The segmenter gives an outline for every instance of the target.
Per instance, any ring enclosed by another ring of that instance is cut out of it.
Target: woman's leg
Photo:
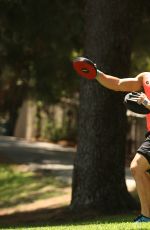
[[[133,176],[135,180],[137,188],[137,190],[139,197],[141,205],[141,214],[142,214],[147,217],[150,217],[150,177],[148,173],[146,172],[149,168],[150,170],[150,165],[146,158],[142,155],[138,153],[137,153],[134,158],[131,164],[130,168]]]

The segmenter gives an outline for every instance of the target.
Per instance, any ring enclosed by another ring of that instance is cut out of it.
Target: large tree
[[[125,109],[123,103],[123,94],[106,89],[95,81],[89,81],[85,79],[81,79],[80,99],[79,118],[78,148],[74,166],[72,198],[71,206],[73,209],[84,208],[98,208],[101,213],[113,213],[134,208],[135,203],[129,194],[125,182],[125,148],[126,126],[126,118]],[[120,77],[129,77],[132,37],[133,28],[140,17],[138,16],[137,4],[141,1],[119,0],[112,0],[108,1],[102,0],[87,0],[84,13],[85,19],[85,44],[84,55],[96,62],[99,68],[106,73]],[[136,9],[133,5],[136,4]]]

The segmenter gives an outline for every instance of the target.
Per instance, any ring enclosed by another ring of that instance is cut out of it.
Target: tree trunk
[[[125,154],[126,118],[125,109],[123,103],[123,94],[119,92],[114,92],[103,87],[97,81],[89,81],[85,79],[81,79],[79,118],[79,123],[78,146],[74,167],[72,197],[71,207],[75,210],[81,208],[98,208],[101,213],[114,213],[122,211],[126,211],[135,207],[135,203],[129,194],[125,182]],[[102,71],[109,74],[120,77],[128,77],[130,65],[131,43],[131,27],[133,22],[131,19],[131,8],[130,1],[112,0],[108,1],[102,0],[87,0],[85,10],[85,56],[93,60]]]

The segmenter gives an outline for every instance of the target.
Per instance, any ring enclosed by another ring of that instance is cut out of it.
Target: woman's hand
[[[138,104],[142,104],[146,107],[149,107],[150,103],[150,102],[145,93],[140,93],[137,98],[137,102]]]

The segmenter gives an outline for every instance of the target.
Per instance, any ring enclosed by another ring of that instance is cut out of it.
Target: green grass
[[[139,224],[135,223],[131,223],[132,220],[131,217],[125,217],[123,218],[116,216],[112,218],[108,217],[108,218],[105,217],[104,219],[95,221],[91,221],[80,223],[75,223],[64,225],[53,226],[39,227],[31,227],[9,228],[10,229],[14,229],[21,230],[25,229],[30,230],[149,230],[150,228],[150,223],[141,223]]]
[[[66,184],[64,184],[55,178],[51,175],[47,174],[45,175],[33,172],[22,172],[18,170],[18,166],[10,165],[0,165],[0,208],[7,207],[11,207],[21,203],[29,203],[34,200],[53,197],[59,194],[62,194],[62,191]],[[30,227],[26,225],[21,227],[14,227],[11,225],[13,227],[0,227],[0,229],[21,230],[150,230],[150,223],[141,223],[137,224],[132,222],[134,217],[133,215],[129,215],[119,216],[115,215],[115,216],[104,217],[100,217],[96,220],[80,221],[72,221],[68,218],[69,223],[63,224],[58,224],[58,222],[54,225],[48,224],[48,222],[44,222],[36,227]],[[47,190],[43,190],[44,187]],[[9,219],[8,222],[9,225]]]
[[[51,173],[44,175],[39,173],[31,172],[22,172],[18,170],[19,167],[15,165],[5,165],[1,164],[0,167],[0,208],[12,207],[18,204],[21,204],[30,203],[37,200],[42,199],[54,197],[59,195],[63,195],[63,189],[67,185],[63,183],[50,174]]]

